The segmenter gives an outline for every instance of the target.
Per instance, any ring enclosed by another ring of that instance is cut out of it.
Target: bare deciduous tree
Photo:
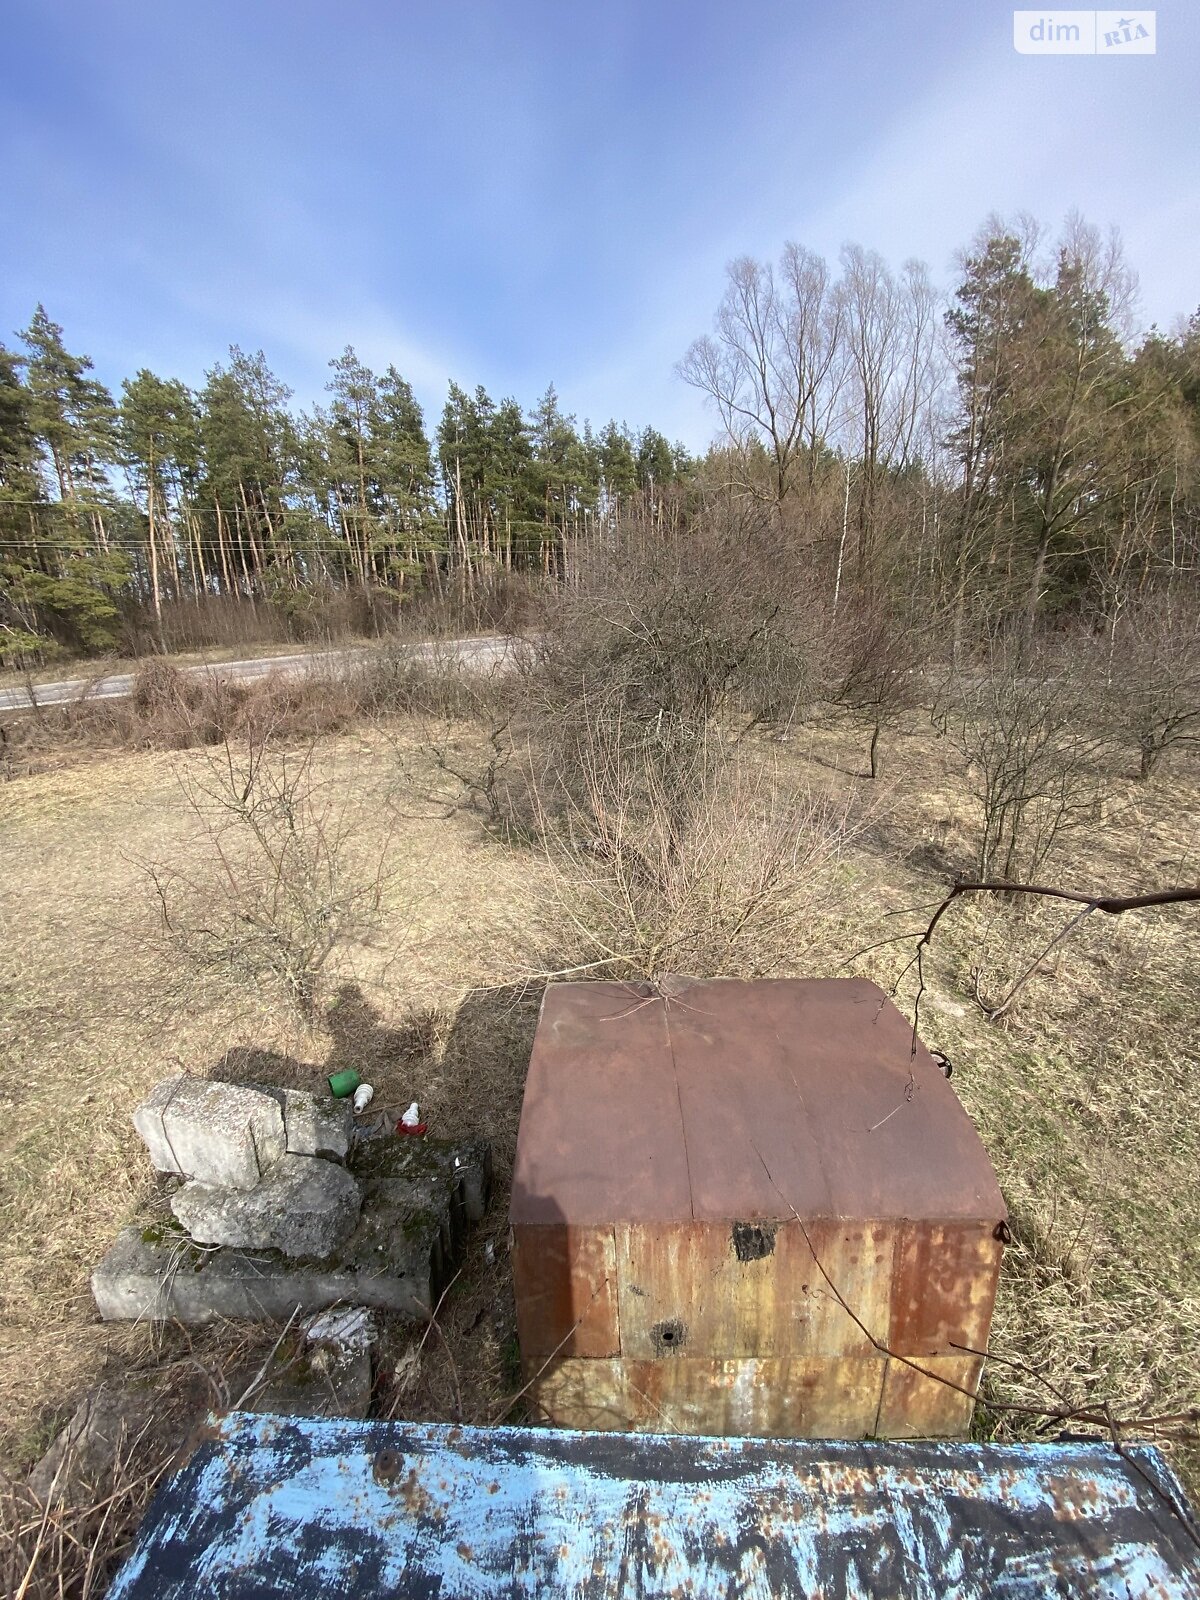
[[[869,747],[869,770],[871,779],[876,778],[878,745],[883,729],[894,724],[902,712],[916,704],[923,685],[919,673],[927,657],[927,642],[920,630],[884,607],[859,604],[845,617],[840,631],[843,642],[841,681],[835,694],[838,702],[869,717],[872,729]]]
[[[860,574],[869,581],[874,564],[879,492],[884,473],[912,465],[937,384],[936,344],[934,326],[937,298],[924,263],[907,261],[898,279],[879,254],[851,243],[842,252],[843,273],[837,292],[842,309],[849,380],[843,395],[847,402],[840,431],[847,447],[858,457],[857,562]]]
[[[1108,688],[1120,721],[1137,742],[1140,760],[1139,777],[1149,778],[1168,749],[1200,747],[1200,613],[1193,595],[1185,594],[1148,602],[1132,608],[1113,637]]]
[[[716,334],[695,341],[679,365],[680,376],[714,400],[729,440],[742,445],[765,445],[771,458],[776,505],[781,505],[798,477],[800,464],[806,454],[808,478],[813,476],[820,447],[829,432],[840,383],[839,371],[842,300],[831,284],[826,261],[801,246],[788,243],[777,269],[742,256],[727,268],[727,287],[716,316]]]

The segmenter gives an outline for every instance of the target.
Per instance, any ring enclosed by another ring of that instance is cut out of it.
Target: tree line
[[[13,350],[0,346],[0,652],[12,660],[59,647],[110,649],[133,614],[162,644],[163,613],[223,605],[274,616],[299,632],[330,594],[354,596],[358,626],[378,627],[405,604],[432,597],[452,608],[513,573],[570,583],[581,551],[605,543],[626,511],[678,525],[710,515],[715,496],[764,508],[828,608],[938,621],[958,652],[999,622],[1033,632],[1070,620],[1111,636],[1151,605],[1192,612],[1200,551],[1200,312],[1171,332],[1135,333],[1134,279],[1120,244],[1072,217],[1054,240],[1030,223],[989,222],[961,256],[952,292],[943,293],[919,261],[894,269],[876,253],[850,244],[835,265],[795,244],[775,263],[733,261],[712,330],[685,353],[678,372],[712,401],[719,433],[699,460],[652,428],[578,426],[550,388],[532,411],[453,384],[432,438],[409,384],[393,366],[377,376],[349,348],[331,364],[327,404],[299,413],[263,356],[233,349],[196,390],[142,369],[114,399],[40,306]]]
[[[14,661],[62,648],[103,651],[118,643],[131,609],[161,635],[164,609],[231,600],[303,623],[329,592],[355,592],[361,626],[379,626],[411,593],[464,594],[493,573],[532,570],[551,578],[568,575],[574,548],[634,495],[662,493],[690,470],[687,453],[650,426],[636,433],[612,421],[597,433],[563,410],[552,385],[529,415],[512,398],[495,403],[481,386],[470,394],[454,383],[432,440],[410,385],[392,365],[378,376],[349,347],[332,362],[327,404],[299,414],[263,356],[233,348],[198,390],[142,369],[113,396],[96,378],[89,358],[68,350],[62,330],[39,304],[15,351],[0,345],[0,656]]]
[[[848,245],[836,270],[814,252],[789,244],[777,265],[743,258],[730,265],[713,333],[692,344],[678,371],[713,401],[724,437],[710,454],[732,486],[765,503],[791,536],[806,544],[835,611],[843,599],[938,619],[959,646],[999,623],[1014,623],[1028,635],[1066,620],[1110,628],[1151,601],[1193,600],[1200,555],[1200,312],[1172,332],[1133,333],[1134,278],[1116,233],[1107,238],[1075,216],[1052,241],[1028,220],[1011,227],[993,218],[962,254],[954,293],[944,300],[919,261],[895,271],[878,254]]]

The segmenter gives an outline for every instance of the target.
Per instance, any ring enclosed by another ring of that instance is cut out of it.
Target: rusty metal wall
[[[523,1112],[512,1204],[514,1281],[524,1370],[538,1414],[558,1425],[814,1437],[945,1437],[967,1432],[985,1346],[1001,1263],[1004,1209],[987,1156],[950,1086],[880,991],[858,981],[674,982],[662,993],[635,993],[621,984],[560,985],[546,991]],[[930,1377],[887,1355],[915,1359]]]

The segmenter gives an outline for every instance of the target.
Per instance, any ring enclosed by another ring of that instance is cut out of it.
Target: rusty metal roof
[[[511,1210],[513,1224],[706,1221],[824,1217],[1000,1220],[1006,1212],[989,1159],[953,1088],[921,1043],[913,1054],[912,1026],[876,986],[863,979],[675,980],[650,985],[609,982],[556,984],[546,990],[527,1080],[517,1151]]]
[[[1199,1600],[1200,1531],[1170,1508],[1183,1492],[1154,1448],[1128,1445],[1121,1454],[1102,1442],[996,1446],[960,1443],[798,1442],[321,1421],[235,1414],[218,1423],[184,1469],[161,1487],[142,1525],[133,1553],[110,1591],[110,1600],[270,1600],[274,1597],[509,1600],[515,1596],[626,1597],[855,1597],[865,1600],[1035,1600],[1051,1595],[1107,1600]]]

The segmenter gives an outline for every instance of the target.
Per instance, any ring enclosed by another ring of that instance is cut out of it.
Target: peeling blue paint
[[[132,1554],[110,1592],[112,1600],[247,1600],[251,1597],[503,1597],[560,1595],[599,1600],[620,1596],[827,1597],[1032,1600],[1045,1595],[1200,1600],[1200,1544],[1155,1488],[1183,1501],[1183,1492],[1156,1449],[1132,1446],[1124,1458],[1102,1442],[998,1446],[932,1442],[777,1441],[446,1427],[233,1415],[218,1423],[184,1469],[158,1491]]]

